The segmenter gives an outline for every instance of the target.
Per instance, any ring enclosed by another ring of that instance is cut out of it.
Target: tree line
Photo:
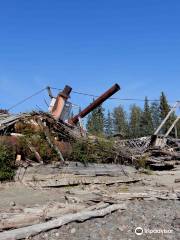
[[[169,104],[167,98],[162,91],[159,101],[155,101],[150,103],[149,102],[147,97],[145,97],[144,105],[143,109],[138,106],[134,103],[130,108],[128,112],[127,112],[122,105],[117,106],[112,111],[108,111],[105,115],[105,110],[102,105],[98,107],[88,115],[87,124],[86,126],[89,133],[96,135],[102,136],[108,136],[119,135],[123,138],[136,138],[145,136],[152,135],[166,116],[171,109]],[[165,124],[160,133],[165,134],[168,130],[171,125],[174,121],[176,117],[175,113],[170,116],[170,117],[166,124]],[[177,125],[177,133],[174,128],[171,133],[173,137],[177,134],[180,135],[180,122]]]

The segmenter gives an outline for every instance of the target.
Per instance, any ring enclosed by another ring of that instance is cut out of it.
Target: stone
[[[70,234],[74,234],[76,231],[75,227],[74,229],[73,227],[70,232],[72,233]]]
[[[11,200],[10,205],[12,207],[16,206],[16,204],[13,200],[12,202]]]
[[[61,235],[57,232],[56,234],[55,232],[55,236],[58,237]]]

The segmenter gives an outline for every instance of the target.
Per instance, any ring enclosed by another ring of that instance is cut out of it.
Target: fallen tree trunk
[[[65,224],[75,221],[82,222],[88,219],[90,219],[96,217],[102,217],[110,213],[120,209],[124,210],[127,207],[123,204],[114,204],[112,205],[107,207],[99,210],[96,210],[92,211],[86,210],[73,214],[68,214],[58,218],[54,220],[49,221],[45,223],[42,223],[26,227],[8,231],[1,233],[0,234],[0,240],[6,240],[13,239],[15,240],[22,239],[33,236],[45,231],[60,227]]]

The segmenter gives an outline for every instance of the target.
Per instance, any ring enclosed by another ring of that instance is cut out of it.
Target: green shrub
[[[12,180],[15,174],[15,159],[16,155],[13,146],[1,143],[0,146],[0,181],[8,180]]]
[[[85,164],[90,161],[90,155],[88,153],[89,151],[87,143],[84,141],[77,141],[72,144],[72,151],[70,157],[69,155],[69,159],[73,161],[77,161],[81,162]]]
[[[94,162],[98,163],[109,162],[111,158],[112,162],[113,161],[115,153],[114,154],[113,147],[113,142],[111,141],[106,140],[102,139],[99,139],[95,141],[81,140],[77,141],[72,144],[72,152],[69,158],[72,161],[79,161],[84,163],[85,164],[89,162]]]
[[[21,137],[19,137],[18,142],[18,153],[22,155],[23,158],[28,158],[36,161],[34,153],[31,151],[30,147],[33,147],[40,155],[44,163],[49,163],[53,161],[58,161],[58,159],[59,159],[57,154],[49,145],[47,141],[43,132],[37,132],[33,134],[27,134]]]

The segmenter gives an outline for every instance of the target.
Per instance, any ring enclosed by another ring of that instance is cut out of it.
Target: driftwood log
[[[68,213],[74,213],[82,210],[86,208],[86,204],[63,204],[57,203],[59,204],[54,204],[36,208],[26,208],[21,211],[23,212],[15,213],[1,213],[0,216],[0,231],[1,231],[23,227],[35,224],[49,220],[53,218],[55,218]]]
[[[125,204],[115,204],[108,206],[108,207],[97,210],[84,210],[80,212],[73,214],[67,214],[56,219],[43,223],[37,224],[30,226],[13,230],[7,231],[0,233],[0,240],[6,240],[13,239],[15,240],[22,239],[33,236],[45,231],[60,227],[65,224],[75,221],[82,222],[88,219],[90,219],[96,217],[102,217],[104,216],[120,209],[122,210],[126,209],[126,208]]]

